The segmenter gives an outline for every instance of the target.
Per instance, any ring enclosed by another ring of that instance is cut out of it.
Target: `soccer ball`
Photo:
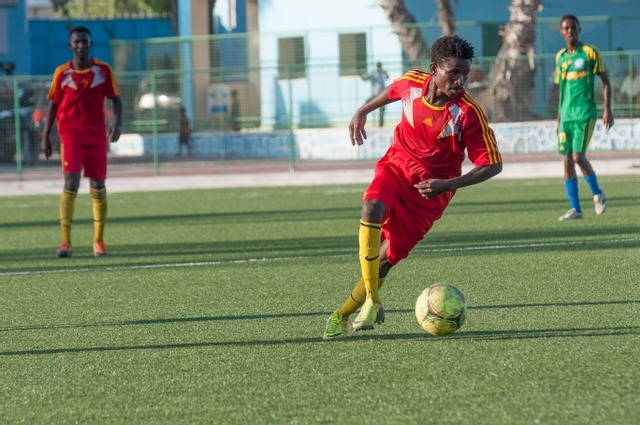
[[[438,283],[430,286],[421,293],[416,302],[415,311],[416,317],[418,322],[425,331],[435,336],[443,336],[454,332],[462,326],[465,322],[467,309],[464,294],[458,289],[451,285]]]

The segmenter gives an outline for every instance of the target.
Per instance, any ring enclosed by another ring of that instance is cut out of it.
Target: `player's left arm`
[[[603,123],[607,131],[614,125],[614,119],[611,107],[612,91],[612,86],[610,82],[602,56],[598,48],[594,46],[591,46],[592,52],[589,58],[594,61],[593,64],[592,72],[600,77],[603,84],[604,111],[603,114]]]
[[[612,90],[612,86],[608,77],[607,71],[603,71],[598,74],[603,84],[604,111],[603,114],[603,123],[607,132],[614,124],[614,118],[611,107]]]
[[[115,116],[115,121],[110,127],[108,133],[108,140],[111,142],[117,142],[119,139],[121,134],[122,118],[123,105],[120,96],[115,96],[111,98],[113,111]]]

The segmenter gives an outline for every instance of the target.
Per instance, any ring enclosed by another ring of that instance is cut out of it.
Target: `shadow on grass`
[[[110,255],[96,262],[89,247],[76,248],[77,255],[69,259],[56,259],[53,247],[45,249],[16,249],[0,251],[0,272],[53,272],[71,267],[91,270],[110,269],[117,267],[136,269],[159,264],[177,266],[206,261],[226,263],[247,260],[277,258],[315,258],[325,256],[357,255],[357,234],[346,236],[306,237],[295,237],[233,241],[218,241],[121,245],[109,244]],[[485,255],[489,252],[508,251],[566,252],[572,250],[587,251],[600,250],[605,246],[608,250],[640,247],[640,241],[636,228],[626,227],[617,229],[601,229],[583,233],[576,239],[575,229],[561,229],[502,232],[498,234],[485,232],[448,233],[443,236],[429,237],[414,249],[414,256],[427,253],[431,256],[450,256],[457,252],[463,252],[467,255]],[[33,268],[34,263],[45,265]],[[181,256],[195,258],[190,261]]]
[[[477,201],[462,199],[458,196],[454,198],[451,205],[447,210],[447,214],[455,214],[466,215],[468,214],[477,215],[479,211],[483,213],[512,213],[540,211],[552,212],[557,209],[560,214],[567,208],[567,201],[562,195],[552,199],[532,199],[531,197],[527,199],[515,199],[503,200],[494,198],[489,201]],[[638,202],[638,196],[623,196],[612,198],[607,197],[608,203],[614,204],[618,207],[636,206]],[[588,202],[585,194],[585,199],[580,198],[582,202],[589,206]],[[525,187],[522,191],[526,191]]]
[[[211,225],[269,223],[304,221],[313,221],[333,219],[351,219],[358,220],[360,215],[360,205],[356,203],[353,207],[342,208],[292,209],[283,210],[245,211],[191,213],[159,214],[120,216],[110,216],[108,222],[110,226],[122,225],[122,226],[143,224],[150,225],[160,225],[168,226],[175,222],[179,224],[199,224],[203,222]],[[13,229],[18,228],[52,227],[58,224],[54,218],[49,220],[14,222],[8,223],[0,223],[0,229],[5,228]],[[73,220],[75,226],[91,225],[93,222],[91,218],[78,218]]]
[[[628,335],[640,335],[640,326],[623,326],[621,327],[586,328],[562,328],[527,330],[457,332],[446,337],[432,337],[424,333],[381,335],[373,333],[359,334],[348,341],[361,341],[365,339],[395,340],[424,339],[432,339],[443,340],[448,339],[503,340],[542,338],[579,337]],[[48,329],[75,329],[79,328],[158,325],[179,323],[228,321],[233,320],[260,320],[317,316],[326,316],[328,312],[299,312],[262,315],[222,316],[212,316],[177,318],[148,319],[127,321],[82,324],[40,325],[30,325],[0,328],[0,332],[30,331]],[[131,346],[70,348],[58,348],[31,350],[5,351],[0,352],[0,356],[43,355],[70,353],[113,351],[170,349],[227,346],[277,345],[293,343],[314,343],[322,340],[318,338],[294,338],[289,339],[246,341],[232,341],[164,344]],[[570,307],[574,306],[639,304],[640,300],[615,300],[611,301],[592,301],[553,303],[541,303],[471,306],[470,309],[524,308],[531,307]],[[399,313],[412,314],[414,310],[404,309],[388,310],[389,313]]]
[[[470,340],[478,341],[485,340],[547,339],[552,338],[594,337],[609,336],[640,335],[640,326],[626,326],[624,327],[583,328],[563,328],[528,330],[460,332],[444,337],[433,337],[423,332],[419,333],[390,334],[384,335],[369,334],[349,338],[339,342],[355,342],[369,340],[390,340],[394,341],[409,340],[441,341]],[[148,350],[184,349],[219,347],[235,347],[274,346],[291,344],[332,343],[323,341],[319,336],[312,338],[297,338],[260,340],[208,342],[138,345],[130,345],[103,347],[56,348],[31,350],[5,351],[0,352],[0,357],[69,354],[98,352]]]
[[[227,263],[237,261],[286,257],[293,258],[308,258],[324,256],[352,254],[357,259],[357,234],[351,236],[306,237],[257,240],[190,242],[177,243],[171,242],[152,244],[130,244],[126,245],[108,244],[109,256],[94,260],[90,246],[74,246],[74,254],[71,258],[59,259],[55,257],[55,247],[34,250],[29,249],[0,252],[0,271],[5,264],[9,266],[7,271],[38,271],[76,267],[91,269],[105,269],[119,266],[133,268],[137,266],[141,268],[155,264],[186,265],[190,263],[206,261],[214,262],[218,261]],[[38,268],[33,267],[34,262],[43,263],[44,260],[47,264]],[[24,262],[25,268],[14,268],[18,261]],[[148,258],[157,261],[147,262]],[[195,258],[190,260],[179,257]]]
[[[181,323],[247,320],[263,320],[289,318],[298,318],[318,316],[328,316],[331,311],[321,312],[302,312],[252,315],[229,315],[148,319],[78,324],[56,324],[1,327],[0,332],[27,331],[47,329],[76,329],[96,327],[107,327],[153,325],[159,325]],[[640,300],[613,300],[609,301],[585,301],[554,303],[536,303],[469,306],[469,310],[526,308],[539,307],[565,307],[594,306],[640,304]],[[411,314],[415,313],[413,309],[385,309],[386,313]]]

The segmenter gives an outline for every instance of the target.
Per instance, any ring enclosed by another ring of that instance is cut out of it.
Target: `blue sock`
[[[585,175],[584,178],[591,190],[593,195],[597,195],[602,193],[602,191],[600,187],[599,186],[596,174],[594,173],[590,175]]]
[[[580,202],[578,194],[578,180],[575,178],[571,179],[565,179],[565,184],[567,195],[569,200],[570,206],[578,212],[581,212]]]

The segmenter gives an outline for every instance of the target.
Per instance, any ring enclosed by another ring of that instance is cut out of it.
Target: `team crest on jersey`
[[[451,118],[444,127],[442,131],[438,136],[438,138],[443,138],[455,135],[459,135],[461,133],[463,118],[464,120],[464,113],[457,104],[453,104],[449,106],[449,111],[451,115]]]
[[[581,70],[585,68],[585,62],[583,58],[577,58],[573,63],[574,68],[577,70]]]

